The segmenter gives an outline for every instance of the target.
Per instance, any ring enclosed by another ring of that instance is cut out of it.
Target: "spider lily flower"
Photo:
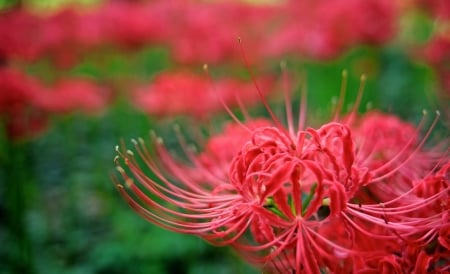
[[[332,59],[357,43],[382,44],[390,40],[395,33],[395,19],[398,12],[395,3],[388,1],[353,1],[333,1],[287,1],[281,7],[282,18],[278,18],[280,26],[262,46],[266,56],[277,56],[288,53],[300,54],[318,59]],[[376,25],[368,22],[373,22],[376,18],[380,19]]]
[[[66,79],[58,81],[54,86],[48,88],[40,94],[38,101],[41,107],[50,113],[63,114],[78,112],[89,114],[94,114],[99,113],[106,108],[108,101],[109,91],[88,79],[78,78],[74,78],[72,79]]]
[[[361,117],[351,125],[353,132],[357,148],[356,157],[357,162],[369,168],[375,174],[374,182],[380,182],[371,184],[365,191],[370,191],[372,199],[377,199],[373,202],[382,202],[395,198],[413,187],[413,182],[423,178],[442,160],[443,155],[439,146],[428,149],[423,148],[428,135],[430,134],[437,120],[435,120],[423,139],[420,138],[420,131],[425,121],[423,118],[417,129],[414,125],[402,121],[396,116],[375,111],[371,111]]]
[[[142,86],[136,90],[133,100],[134,105],[139,109],[149,114],[158,116],[173,115],[189,115],[199,119],[205,119],[213,114],[223,110],[223,103],[229,106],[235,106],[241,103],[254,103],[258,102],[258,96],[254,91],[254,87],[252,83],[245,82],[229,78],[220,80],[215,85],[213,90],[211,87],[211,80],[207,77],[185,72],[168,72],[157,75],[149,85]],[[273,82],[269,77],[259,80],[264,83],[266,95],[272,90]]]
[[[391,127],[378,127],[378,120],[368,116],[357,117],[356,112],[362,90],[358,96],[356,105],[348,117],[342,120],[336,112],[333,120],[318,128],[306,127],[306,105],[302,99],[296,127],[289,94],[285,91],[287,127],[283,125],[270,108],[257,84],[255,84],[263,103],[271,117],[271,121],[248,119],[240,122],[225,104],[226,109],[235,122],[220,135],[212,137],[205,145],[206,149],[200,153],[193,152],[179,133],[179,139],[185,155],[185,161],[174,158],[159,138],[152,136],[154,154],[145,145],[143,140],[134,141],[137,158],[133,151],[118,147],[115,162],[123,180],[115,179],[118,189],[134,210],[152,223],[173,231],[197,235],[215,245],[230,245],[249,261],[275,273],[344,273],[374,270],[370,264],[375,262],[386,266],[382,269],[398,269],[396,254],[406,245],[420,250],[440,239],[445,249],[448,232],[448,215],[446,210],[426,211],[448,197],[448,176],[443,176],[445,184],[430,195],[416,195],[423,185],[412,181],[429,176],[423,183],[432,183],[437,167],[448,161],[447,153],[430,152],[432,156],[421,165],[413,158],[428,154],[422,148],[436,122],[436,118],[421,140],[417,137],[423,123],[416,128],[406,126],[413,134],[408,138],[376,141],[376,128],[391,134]],[[392,191],[390,195],[372,198],[369,187],[381,185],[380,190],[395,186],[398,180],[402,186],[400,190]],[[379,163],[379,154],[388,157]],[[416,165],[424,170],[410,171]],[[396,146],[386,146],[392,140]],[[370,123],[369,130],[365,130],[366,123]],[[343,106],[341,99],[337,110]],[[393,125],[400,123],[394,119]],[[365,195],[372,199],[363,199]]]
[[[184,140],[180,136],[180,142],[191,164],[184,164],[174,159],[170,154],[160,138],[153,136],[153,142],[156,156],[151,155],[143,140],[133,141],[137,152],[145,165],[155,176],[149,177],[143,172],[143,168],[134,157],[134,153],[128,150],[124,153],[117,148],[118,156],[115,160],[119,171],[123,177],[125,185],[121,185],[116,178],[118,189],[133,209],[149,221],[172,231],[197,235],[217,245],[226,245],[242,235],[249,222],[244,216],[251,214],[251,208],[244,208],[241,197],[233,186],[226,179],[228,166],[221,167],[231,160],[233,154],[250,136],[249,131],[243,129],[239,126],[233,125],[227,127],[223,134],[212,137],[205,145],[206,151],[199,155],[194,155],[193,151],[186,145]],[[259,123],[265,124],[270,122],[261,120],[252,122],[246,125],[246,129],[250,130]],[[134,177],[129,177],[126,171],[119,162],[120,157]],[[167,202],[173,206],[167,206],[164,202]],[[218,164],[214,164],[216,159]]]
[[[427,176],[421,180],[417,184],[416,193],[418,197],[428,198],[448,189],[450,182],[450,160],[442,166],[442,168],[434,174]],[[438,210],[446,211],[450,210],[450,193],[446,193],[448,194],[439,202],[437,211]],[[450,244],[447,245],[450,247]]]
[[[42,93],[44,88],[42,84],[36,79],[26,75],[22,72],[18,70],[10,68],[0,68],[0,117],[4,123],[6,136],[12,140],[22,140],[31,138],[37,136],[48,128],[48,115],[42,108],[39,103],[39,97]]]

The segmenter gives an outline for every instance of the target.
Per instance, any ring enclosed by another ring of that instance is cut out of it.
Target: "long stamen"
[[[353,123],[354,119],[355,119],[358,112],[358,108],[359,108],[364,91],[367,78],[365,74],[362,74],[360,78],[360,84],[355,102],[354,103],[352,109],[349,114],[348,117],[345,122],[346,124],[350,124]]]
[[[250,132],[250,129],[244,124],[243,124],[226,103],[223,99],[222,95],[218,92],[215,88],[211,74],[209,72],[208,65],[204,63],[203,68],[204,71],[211,83],[211,87],[218,98],[220,102],[229,116],[233,119],[232,120],[241,126],[246,129]]]
[[[252,69],[249,63],[243,47],[241,38],[239,36],[238,40],[239,46],[243,60],[248,72],[251,79],[265,108],[268,113],[275,124],[278,128],[284,131],[286,131],[284,127],[277,117],[273,112],[268,103],[257,82]],[[286,132],[286,135],[289,136],[289,132]]]
[[[298,130],[300,131],[305,129],[306,120],[307,104],[307,83],[306,76],[302,74],[301,81],[301,95],[299,109],[298,126]]]
[[[343,106],[346,92],[347,88],[348,73],[347,70],[343,70],[342,73],[342,81],[341,86],[339,99],[337,104],[333,120],[335,122],[339,120],[339,116]]]
[[[427,140],[438,121],[440,116],[440,112],[436,110],[436,114],[435,118],[422,139],[422,140],[416,147],[409,155],[409,156],[398,165],[390,171],[386,173],[381,176],[375,178],[370,182],[375,182],[380,181],[386,178],[391,176],[396,172],[406,165],[413,157],[423,146]],[[404,152],[406,149],[405,147],[404,150],[403,150],[387,163],[381,167],[374,171],[375,174],[389,166],[397,159],[394,158],[398,158],[400,154]]]
[[[287,74],[286,69],[286,63],[281,61],[280,66],[282,73],[282,82],[283,88],[282,88],[284,96],[285,105],[286,111],[286,116],[288,127],[288,128],[291,138],[294,138],[295,134],[292,107],[291,99],[289,89],[289,83]]]

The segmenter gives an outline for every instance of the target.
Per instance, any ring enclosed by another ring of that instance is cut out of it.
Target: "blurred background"
[[[441,120],[435,131],[436,138],[448,137],[450,85],[450,2],[446,0],[237,0],[233,1],[217,0],[0,0],[0,273],[191,273],[259,273],[227,248],[212,247],[195,237],[168,232],[144,221],[127,206],[112,184],[114,147],[123,140],[129,144],[130,138],[147,137],[150,130],[158,132],[169,146],[174,143],[173,123],[189,124],[188,132],[213,132],[220,129],[227,116],[217,97],[221,98],[232,108],[242,103],[254,113],[263,113],[256,89],[243,59],[242,49],[258,84],[277,112],[282,108],[283,75],[287,75],[294,102],[298,102],[302,83],[306,83],[308,94],[308,120],[311,127],[326,122],[332,114],[340,94],[343,70],[348,71],[347,92],[343,113],[355,102],[361,75],[367,76],[360,112],[378,108],[416,124],[422,116],[422,110],[441,110]],[[207,74],[202,70],[205,63],[210,67]],[[287,65],[284,73],[280,68],[280,62]]]

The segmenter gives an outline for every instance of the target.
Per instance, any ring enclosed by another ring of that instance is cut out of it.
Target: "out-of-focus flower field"
[[[302,87],[306,87],[308,124],[317,125],[329,120],[337,106],[343,82],[347,82],[342,113],[348,113],[357,97],[362,78],[366,79],[358,112],[377,108],[417,125],[425,110],[432,115],[439,109],[441,116],[428,142],[432,144],[448,138],[450,91],[450,2],[445,0],[275,0],[271,1],[171,0],[140,1],[136,0],[72,1],[2,0],[0,6],[0,274],[19,273],[187,273],[260,273],[227,247],[213,247],[198,237],[168,232],[145,221],[134,213],[119,194],[112,178],[117,176],[114,163],[115,147],[138,137],[150,140],[150,131],[155,132],[175,154],[180,149],[175,127],[179,126],[188,139],[199,140],[222,128],[225,120],[231,120],[223,105],[235,110],[243,105],[253,116],[266,115],[256,85],[278,115],[283,113],[283,91],[290,91],[295,107],[300,101]]]

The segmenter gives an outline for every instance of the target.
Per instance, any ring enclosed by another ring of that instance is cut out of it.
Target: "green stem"
[[[6,159],[5,172],[5,204],[8,222],[7,225],[11,246],[9,249],[11,267],[14,273],[33,273],[31,245],[26,224],[27,202],[30,197],[28,192],[28,188],[26,160],[27,150],[26,143],[21,143],[9,142],[8,147],[9,152]]]

